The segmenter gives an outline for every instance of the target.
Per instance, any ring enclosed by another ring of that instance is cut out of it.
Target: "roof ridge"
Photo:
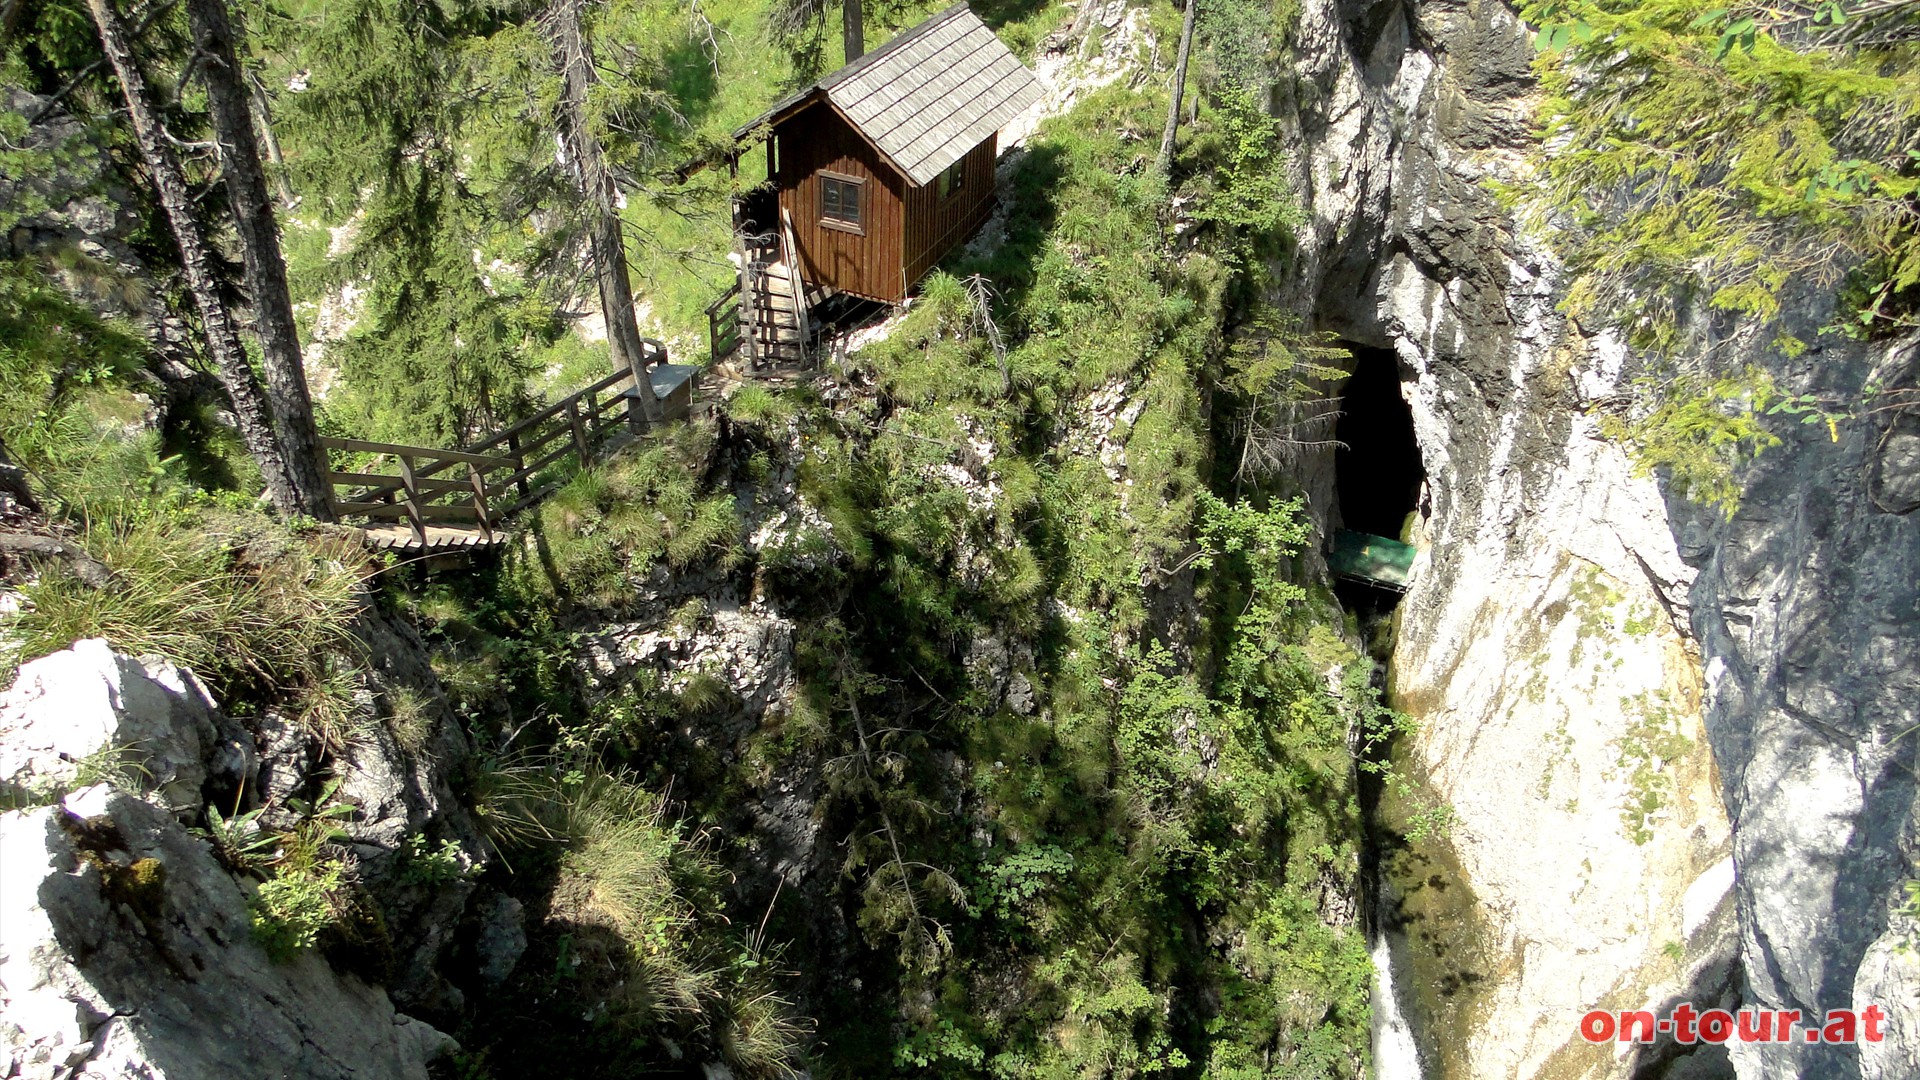
[[[960,1],[900,33],[881,46],[821,78],[812,85],[814,89],[825,90],[837,85],[913,41],[917,40],[960,13],[971,11],[967,0]]]

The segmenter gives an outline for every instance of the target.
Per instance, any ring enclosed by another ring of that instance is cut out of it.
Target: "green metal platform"
[[[1407,589],[1416,549],[1409,545],[1374,535],[1342,530],[1335,533],[1328,561],[1329,568],[1335,576],[1401,592]]]

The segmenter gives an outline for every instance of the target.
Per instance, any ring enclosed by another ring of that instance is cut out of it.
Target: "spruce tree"
[[[554,0],[541,17],[541,25],[562,83],[555,123],[567,156],[568,172],[579,195],[614,368],[633,371],[636,380],[635,397],[647,422],[658,421],[661,411],[645,372],[645,353],[634,313],[624,236],[615,200],[616,190],[605,164],[604,152],[589,113],[588,96],[595,80],[593,59],[582,29],[582,0]]]
[[[272,503],[284,514],[310,512],[312,505],[292,478],[267,400],[241,340],[237,326],[221,294],[211,247],[194,212],[186,179],[134,53],[124,23],[111,0],[87,0],[107,58],[121,86],[133,132],[181,255],[182,269],[200,319],[204,342],[231,402],[237,428],[243,442],[260,467]]]
[[[187,9],[209,103],[212,126],[220,147],[221,167],[242,254],[256,333],[261,345],[261,365],[269,409],[295,503],[303,514],[330,521],[332,514],[276,221],[253,126],[250,96],[238,61],[233,27],[224,0],[188,0]]]

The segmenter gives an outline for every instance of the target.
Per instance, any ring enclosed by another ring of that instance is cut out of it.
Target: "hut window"
[[[964,187],[966,162],[964,157],[940,173],[937,180],[937,189],[938,197],[943,200],[961,191]]]
[[[820,216],[822,224],[859,232],[862,224],[862,181],[856,178],[822,173],[820,180]]]

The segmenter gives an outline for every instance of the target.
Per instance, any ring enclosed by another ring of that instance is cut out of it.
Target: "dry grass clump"
[[[591,768],[560,782],[547,812],[549,835],[564,845],[548,918],[569,927],[577,972],[590,982],[612,1018],[635,1028],[669,1026],[720,1051],[740,1076],[761,1078],[794,1076],[808,1032],[787,1001],[768,987],[734,937],[702,922],[687,892],[717,873],[667,816],[665,800],[621,775]]]
[[[363,578],[373,569],[366,551],[344,531],[322,528],[297,534],[258,518],[198,509],[158,509],[85,532],[81,544],[113,575],[105,587],[93,587],[57,566],[24,590],[29,603],[12,625],[19,663],[63,649],[76,640],[100,636],[126,655],[161,655],[196,672],[230,708],[283,702],[318,735],[336,743],[349,733],[353,682],[349,660],[358,647],[350,625],[364,602]]]

